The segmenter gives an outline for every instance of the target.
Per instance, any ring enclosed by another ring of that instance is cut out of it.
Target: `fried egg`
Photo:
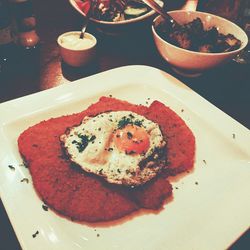
[[[109,183],[120,184],[130,186],[137,186],[145,183],[155,177],[160,170],[166,165],[166,143],[163,138],[160,128],[157,124],[136,113],[128,111],[114,111],[100,114],[94,117],[85,117],[80,125],[69,128],[60,138],[63,147],[72,162],[80,166],[84,171],[89,172],[102,177]]]

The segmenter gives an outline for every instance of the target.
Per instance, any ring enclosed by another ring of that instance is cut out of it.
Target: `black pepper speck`
[[[20,181],[23,182],[29,183],[29,179],[28,178],[24,178]]]
[[[15,171],[15,167],[12,166],[14,165],[8,165],[9,168],[13,171]]]
[[[48,206],[44,204],[43,203],[42,207],[44,211],[48,211]]]
[[[39,233],[39,231],[36,231],[33,235],[32,233],[32,237],[35,238]]]

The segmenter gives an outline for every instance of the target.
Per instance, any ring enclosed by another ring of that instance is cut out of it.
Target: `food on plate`
[[[163,203],[172,193],[172,187],[167,177],[190,169],[194,166],[195,146],[195,139],[191,131],[180,117],[173,111],[160,102],[155,101],[148,107],[141,105],[136,105],[113,98],[101,97],[99,101],[91,105],[85,110],[79,113],[64,116],[43,121],[25,130],[18,138],[18,144],[19,150],[30,171],[34,187],[45,204],[62,215],[78,221],[97,222],[115,220],[142,208],[157,210],[162,207]],[[150,175],[144,174],[144,168],[148,169]],[[100,173],[101,167],[105,170]],[[128,166],[124,163],[128,161]]]
[[[91,0],[93,1],[87,0],[77,0],[76,2],[78,6],[84,13],[88,13],[88,15],[95,19],[102,21],[116,22],[121,21],[122,21],[134,18],[141,16],[151,11],[151,9],[141,0]]]
[[[202,22],[200,18],[197,18],[192,21],[188,23],[179,26],[175,26],[172,30],[167,23],[163,21],[155,28],[157,32],[162,38],[168,42],[181,48],[193,51],[207,53],[216,53],[227,52],[231,51],[236,50],[241,47],[241,41],[231,34],[226,34],[219,33],[217,27],[212,27],[207,30],[204,27]]]
[[[117,111],[113,112],[102,113],[94,117],[85,117],[79,126],[74,126],[66,131],[60,138],[67,153],[72,162],[76,163],[84,170],[95,174],[104,177],[109,183],[113,183],[134,186],[143,184],[155,177],[160,170],[166,165],[166,144],[158,124],[151,121],[142,116],[130,111]]]

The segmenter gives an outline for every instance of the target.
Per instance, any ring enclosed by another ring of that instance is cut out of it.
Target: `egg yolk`
[[[122,129],[117,130],[114,135],[114,142],[117,147],[120,151],[124,151],[128,154],[139,154],[146,153],[150,145],[150,143],[149,136],[147,132],[144,128],[134,125],[128,125]]]

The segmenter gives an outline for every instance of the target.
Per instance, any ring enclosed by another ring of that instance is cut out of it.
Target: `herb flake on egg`
[[[122,129],[123,128],[127,125],[132,124],[130,125],[135,125],[139,127],[141,127],[143,123],[143,120],[134,120],[135,117],[131,114],[130,113],[129,117],[124,116],[118,123],[118,129]]]
[[[127,132],[127,135],[128,139],[132,139],[133,138],[133,134],[131,132]]]
[[[84,151],[84,149],[88,146],[89,142],[95,143],[94,142],[94,141],[96,138],[96,136],[92,135],[91,137],[87,135],[78,134],[78,136],[81,140],[80,142],[75,140],[72,141],[72,144],[76,144],[76,146],[78,150],[80,153]]]

